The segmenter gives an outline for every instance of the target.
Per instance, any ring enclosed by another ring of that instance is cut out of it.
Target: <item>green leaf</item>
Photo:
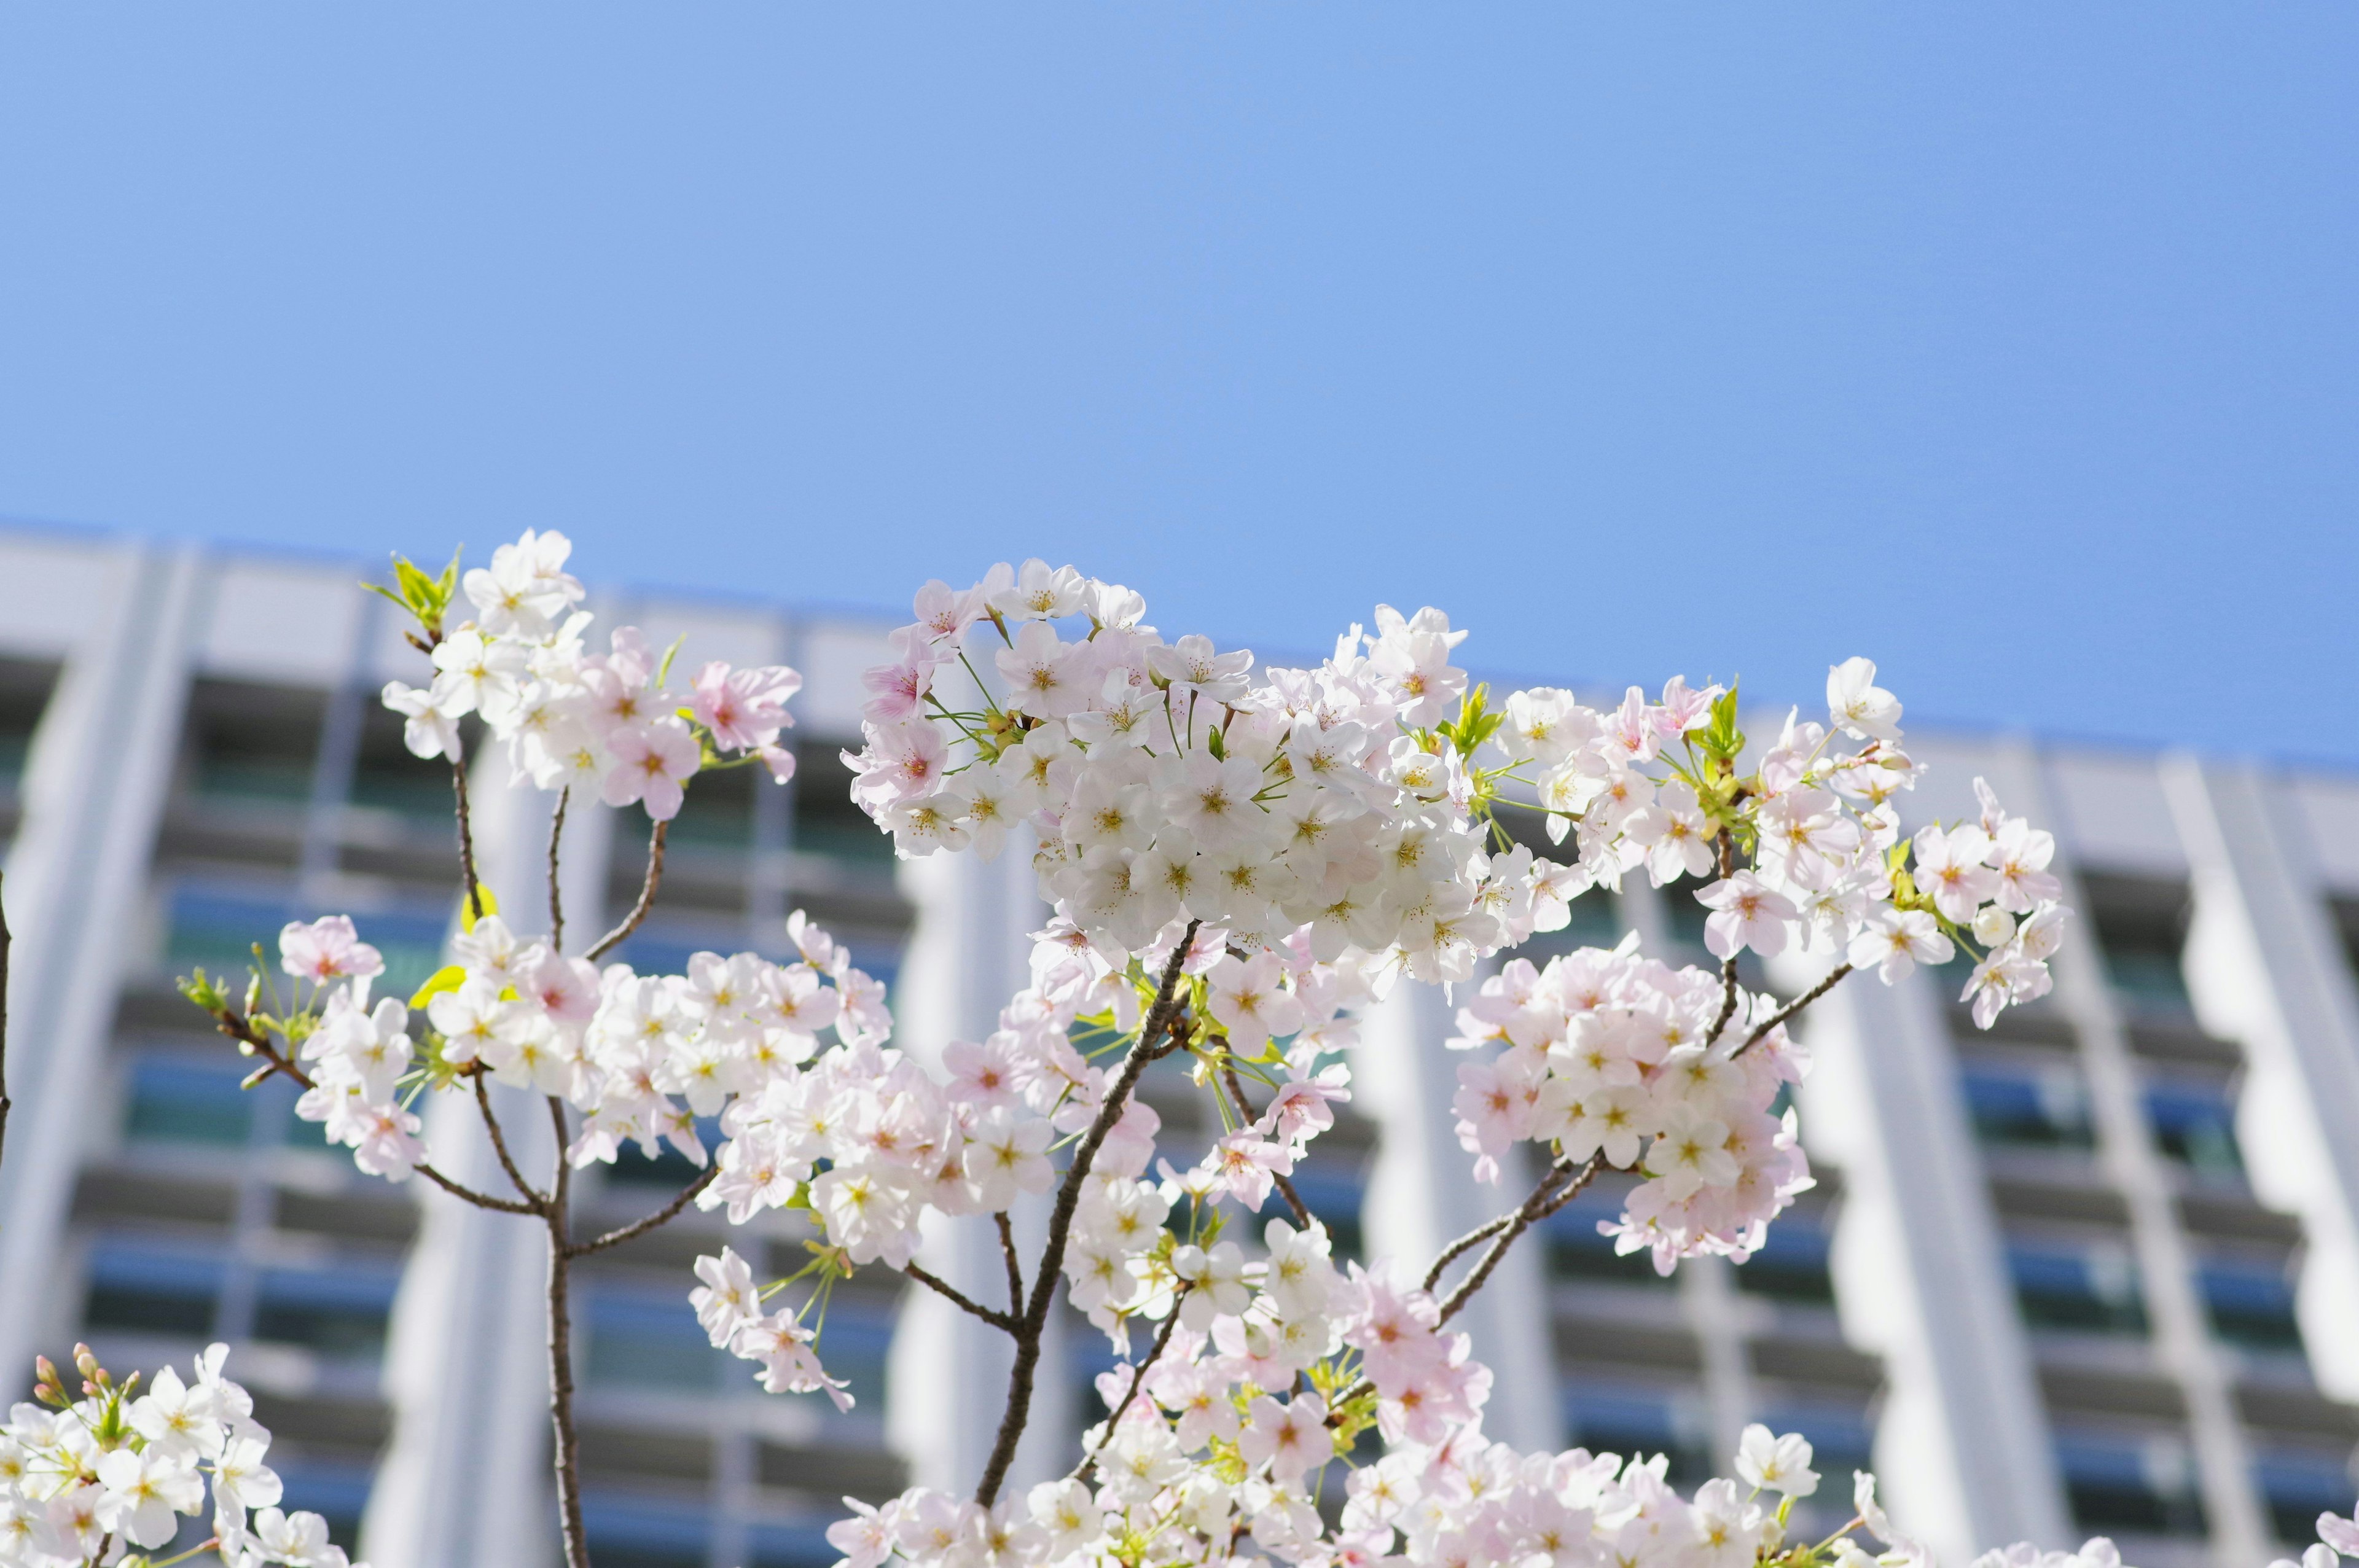
[[[462,966],[453,965],[441,968],[413,993],[408,1001],[408,1006],[413,1009],[424,1008],[436,995],[457,991],[463,985],[467,978],[466,970]]]
[[[462,895],[461,909],[462,930],[472,934],[480,919],[498,914],[499,904],[494,892],[487,884],[478,881],[473,897]],[[477,899],[480,899],[480,914],[477,909]]]
[[[684,644],[686,633],[682,632],[666,650],[655,677],[655,686],[659,691],[664,686],[672,662]]]

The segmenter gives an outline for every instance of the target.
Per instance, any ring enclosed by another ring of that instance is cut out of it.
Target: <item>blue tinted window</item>
[[[1769,1225],[1764,1246],[1745,1263],[1734,1266],[1736,1287],[1747,1292],[1801,1302],[1830,1303],[1835,1299],[1829,1269],[1831,1238],[1820,1217],[1789,1213]]]
[[[2136,1269],[2125,1249],[2110,1246],[2082,1246],[2017,1242],[2008,1246],[2008,1265],[2025,1321],[2036,1326],[2126,1334],[2145,1334],[2147,1324]]]
[[[2190,1464],[2183,1445],[2166,1438],[2147,1442],[2117,1437],[2065,1433],[2057,1437],[2057,1454],[2077,1529],[2093,1532],[2125,1531],[2162,1534],[2201,1534],[2206,1528]]]
[[[2224,1087],[2164,1082],[2149,1084],[2145,1090],[2146,1106],[2158,1144],[2166,1154],[2197,1171],[2223,1173],[2239,1173],[2243,1167],[2234,1132],[2234,1105]]]
[[[2257,1350],[2299,1352],[2303,1345],[2296,1318],[2294,1288],[2284,1269],[2257,1262],[2216,1260],[2204,1261],[2199,1271],[2200,1284],[2213,1329],[2222,1339]]]
[[[685,1510],[600,1500],[593,1492],[583,1498],[584,1529],[592,1561],[601,1568],[705,1568],[710,1549],[708,1524],[699,1514]]]
[[[587,1341],[584,1377],[592,1384],[701,1394],[713,1390],[731,1360],[710,1344],[683,1292],[656,1294],[602,1288],[592,1293],[586,1315]]]
[[[224,1041],[223,1060],[214,1062],[155,1054],[138,1055],[132,1060],[125,1134],[133,1141],[237,1146],[250,1141],[254,1102],[240,1086],[249,1063],[230,1054]]]
[[[2093,1145],[2093,1138],[2085,1094],[2078,1073],[2060,1064],[2044,1066],[1974,1063],[1961,1074],[1977,1137],[1993,1144],[2085,1149]]]
[[[255,1332],[258,1339],[296,1345],[335,1358],[375,1361],[381,1354],[399,1276],[396,1270],[345,1266],[331,1271],[266,1271],[260,1282]]]
[[[2255,1477],[2269,1510],[2276,1534],[2281,1541],[2298,1546],[2316,1540],[2316,1518],[2322,1512],[2346,1513],[2354,1489],[2353,1471],[2343,1456],[2330,1454],[2280,1451],[2262,1454],[2255,1464]]]
[[[1566,1397],[1566,1420],[1570,1440],[1594,1452],[1621,1454],[1632,1459],[1662,1453],[1670,1456],[1669,1476],[1675,1483],[1688,1485],[1710,1478],[1712,1469],[1706,1423],[1697,1401],[1663,1392],[1576,1386]]]
[[[1592,1192],[1580,1198],[1543,1222],[1551,1274],[1558,1279],[1613,1281],[1668,1291],[1673,1282],[1655,1271],[1650,1250],[1624,1254],[1615,1251],[1615,1238],[1599,1233],[1599,1222],[1619,1219],[1620,1200]]]
[[[212,1333],[223,1270],[219,1258],[120,1244],[104,1244],[92,1250],[83,1318],[90,1329],[196,1336]]]

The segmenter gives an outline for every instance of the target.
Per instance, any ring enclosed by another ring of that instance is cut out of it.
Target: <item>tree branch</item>
[[[981,1305],[913,1260],[903,1266],[902,1271],[912,1279],[932,1290],[956,1306],[990,1325],[1013,1334],[1017,1331],[1018,1321],[1012,1313],[1004,1313]]]
[[[995,1217],[1006,1265],[1009,1292],[1009,1315],[1023,1310],[1026,1299],[1019,1259],[1008,1212],[1002,1210],[995,1213]]]
[[[1183,966],[1201,922],[1191,920],[1169,957],[1152,1006],[1113,1084],[1109,1086],[1093,1121],[1079,1141],[1050,1216],[1047,1241],[1024,1313],[1016,1330],[1016,1350],[1006,1411],[975,1497],[986,1509],[994,1503],[1027,1422],[1042,1336],[1081,1190],[1097,1152],[1117,1121],[1147,1065],[1175,1048],[1175,1043],[1157,1044],[1178,1015],[1174,997]]]
[[[570,1139],[562,1101],[553,1095],[546,1100],[555,1133],[556,1147],[549,1200],[543,1212],[549,1232],[549,1252],[548,1296],[549,1363],[552,1387],[551,1413],[555,1440],[555,1463],[567,1568],[591,1568],[582,1509],[578,1436],[573,1413],[574,1387],[570,1338],[570,1272],[572,1252],[570,1238],[569,1210],[571,1169],[565,1154]]]
[[[594,962],[631,935],[645,920],[652,905],[661,881],[669,823],[659,819],[652,825],[647,866],[642,890],[635,905],[620,925],[603,937],[584,957]]]
[[[549,945],[552,954],[562,954],[564,922],[560,878],[560,848],[570,799],[570,786],[560,790],[560,798],[554,809],[548,849],[548,898],[550,930]]]
[[[456,816],[460,843],[463,885],[469,905],[471,922],[481,920],[484,914],[482,890],[478,877],[472,833],[471,812],[466,768],[462,760],[454,756],[452,760]]]
[[[12,1104],[6,1091],[5,1076],[8,969],[12,938],[5,918],[5,907],[0,907],[0,1159],[5,1159],[6,1126]]]
[[[500,1164],[520,1195],[537,1212],[547,1205],[549,1198],[535,1189],[527,1182],[514,1160],[489,1099],[486,1074],[479,1070],[473,1075],[474,1098]]]
[[[1756,1028],[1732,1054],[1732,1060],[1743,1054],[1774,1030],[1789,1022],[1815,1001],[1829,992],[1854,970],[1854,965],[1846,960],[1832,970],[1818,983]]]
[[[1554,1160],[1519,1207],[1487,1223],[1448,1245],[1425,1275],[1424,1287],[1430,1293],[1448,1264],[1487,1237],[1496,1238],[1475,1268],[1440,1306],[1436,1326],[1448,1323],[1483,1286],[1514,1243],[1527,1228],[1560,1210],[1583,1190],[1604,1165],[1602,1152],[1578,1163],[1563,1158]],[[1328,1424],[1336,1425],[1345,1404],[1375,1390],[1374,1382],[1364,1377],[1337,1394],[1332,1401]]]
[[[1254,1109],[1231,1058],[1224,1048],[1219,1065],[1219,1071],[1240,1114],[1248,1124],[1257,1123],[1261,1113]],[[1307,1231],[1315,1224],[1314,1217],[1288,1175],[1272,1172],[1273,1182],[1293,1213],[1299,1225]]]
[[[707,1167],[663,1208],[637,1221],[571,1247],[570,1255],[577,1258],[616,1247],[658,1228],[676,1217],[718,1177],[719,1168],[716,1163]]]
[[[273,1072],[285,1076],[307,1091],[316,1087],[313,1079],[282,1054],[246,1018],[225,1007],[216,1017],[216,1030],[245,1045],[266,1063],[265,1076]],[[522,1215],[535,1215],[542,1212],[538,1206],[485,1195],[451,1179],[429,1163],[420,1162],[413,1169],[450,1194],[481,1208]]]
[[[1122,1400],[1114,1408],[1098,1443],[1094,1444],[1071,1476],[1087,1484],[1093,1476],[1098,1458],[1142,1389],[1145,1376],[1167,1348],[1180,1322],[1180,1304],[1192,1287],[1193,1281],[1182,1281],[1174,1294],[1171,1308],[1154,1339],[1147,1356],[1133,1368],[1133,1378]]]
[[[1706,1042],[1707,1046],[1716,1044],[1735,1011],[1738,999],[1738,970],[1736,955],[1733,953],[1723,960],[1722,970],[1723,995],[1721,1007]],[[1724,827],[1719,834],[1718,849],[1719,871],[1723,881],[1732,878],[1734,873],[1733,835]]]

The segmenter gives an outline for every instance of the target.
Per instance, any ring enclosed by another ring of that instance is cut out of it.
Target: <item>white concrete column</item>
[[[432,1568],[554,1563],[559,1553],[549,1461],[546,1235],[535,1219],[477,1209],[438,1190],[423,1192],[421,1227],[396,1301],[382,1381],[395,1423],[363,1524],[362,1553],[375,1563]],[[502,917],[521,938],[547,935],[547,838],[556,796],[510,785],[505,755],[486,754],[470,771],[479,873],[500,899]],[[578,951],[599,935],[609,835],[604,809],[592,801],[571,805],[559,875],[567,894],[568,948]],[[427,1142],[438,1169],[481,1192],[513,1195],[471,1098],[441,1094],[427,1115]],[[538,1095],[495,1087],[492,1101],[518,1166],[536,1182],[553,1167],[556,1137]]]
[[[1476,1055],[1447,1050],[1442,1043],[1453,1033],[1454,1007],[1440,989],[1403,979],[1367,1016],[1353,1059],[1354,1108],[1377,1124],[1380,1139],[1363,1208],[1370,1257],[1395,1259],[1415,1279],[1447,1243],[1520,1203],[1538,1175],[1526,1161],[1509,1160],[1495,1188],[1474,1181],[1472,1156],[1458,1145],[1452,1100],[1458,1090],[1457,1068]],[[1521,1451],[1556,1451],[1563,1443],[1563,1422],[1541,1237],[1527,1232],[1451,1325],[1472,1336],[1473,1356],[1495,1375],[1484,1418],[1485,1433]],[[1444,1292],[1482,1256],[1479,1249],[1444,1277]]]
[[[2190,858],[2196,904],[2184,965],[2192,999],[2205,1029],[2243,1044],[2248,1071],[2238,1105],[2238,1140],[2256,1194],[2271,1206],[2301,1217],[2307,1246],[2296,1305],[2314,1377],[2322,1390],[2342,1400],[2359,1400],[2359,992],[2332,927],[2315,858],[2288,827],[2271,784],[2250,766],[2206,767],[2190,756],[2165,762],[2163,780]]]
[[[70,655],[36,736],[25,781],[25,813],[6,876],[6,908],[14,938],[7,1028],[9,1085],[13,1106],[5,1164],[0,1164],[0,1380],[23,1378],[34,1354],[71,1329],[75,1303],[60,1298],[55,1264],[86,1138],[117,997],[132,959],[125,934],[138,931],[152,849],[172,775],[204,574],[193,548],[146,551],[125,546],[110,564],[111,591],[87,607],[87,631]]]
[[[933,1068],[951,1040],[980,1041],[996,1028],[1000,1009],[1030,980],[1028,934],[1045,925],[1049,914],[1037,894],[1028,833],[1012,835],[1000,859],[986,864],[971,853],[936,855],[900,863],[900,887],[917,906],[917,920],[897,976],[895,1044]],[[1013,1355],[1010,1337],[914,1284],[905,1293],[889,1355],[887,1437],[909,1465],[912,1483],[970,1494],[983,1472],[1005,1411]],[[1092,1401],[1076,1413],[1059,1317],[1053,1313],[1043,1342],[1027,1428],[1002,1496],[1070,1469],[1073,1432],[1099,1413]],[[996,1306],[1007,1296],[1005,1264],[993,1226],[982,1218],[950,1219],[929,1212],[919,1260],[948,1282],[979,1302]],[[1021,1202],[1012,1213],[1027,1278],[1044,1241],[1048,1199]]]
[[[1962,1107],[1956,1069],[1934,983],[1921,975],[1889,989],[1872,976],[1855,977],[1813,1005],[1799,1030],[1816,1061],[1799,1095],[1806,1147],[1845,1171],[1845,1195],[1832,1235],[1831,1269],[1846,1339],[1882,1357],[1888,1388],[1875,1442],[1875,1465],[1897,1525],[1931,1544],[1941,1562],[1965,1563],[1982,1550],[2024,1539],[2057,1545],[2069,1534],[2068,1516],[2046,1426],[2030,1347],[2016,1308],[1986,1181]]]
[[[2233,1374],[2212,1338],[2191,1253],[2174,1209],[2175,1183],[2158,1151],[2147,1113],[2141,1079],[2093,928],[2085,918],[2069,931],[2052,964],[2056,1003],[2072,1022],[2079,1036],[2101,1163],[2120,1193],[2129,1212],[2131,1243],[2138,1264],[2157,1359],[2178,1380],[2185,1395],[2200,1487],[2216,1560],[2223,1565],[2267,1561],[2273,1536],[2254,1478],[2233,1391]],[[2009,747],[1994,770],[2000,795],[2035,821],[2056,821],[2042,771],[2025,747]],[[2062,846],[2051,870],[2062,881],[2066,904],[2087,909],[2075,868]]]

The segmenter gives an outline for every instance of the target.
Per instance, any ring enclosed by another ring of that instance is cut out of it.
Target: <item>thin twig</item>
[[[1420,1286],[1430,1294],[1437,1288],[1441,1275],[1450,1263],[1512,1222],[1514,1214],[1500,1216],[1473,1229],[1449,1244],[1434,1260]]]
[[[5,1073],[8,968],[12,938],[5,918],[5,907],[0,907],[0,1159],[4,1159],[7,1121],[12,1103],[6,1092]]]
[[[1133,1368],[1133,1377],[1125,1396],[1110,1414],[1098,1443],[1094,1444],[1071,1476],[1087,1484],[1092,1479],[1099,1457],[1143,1387],[1144,1378],[1163,1353],[1172,1338],[1180,1320],[1180,1304],[1192,1287],[1194,1281],[1182,1281],[1174,1295],[1170,1309],[1146,1357]]]
[[[1219,1070],[1238,1111],[1247,1124],[1257,1124],[1261,1113],[1254,1108],[1230,1056],[1223,1051],[1220,1059]],[[1307,1231],[1317,1222],[1288,1175],[1272,1171],[1273,1182],[1293,1213],[1299,1226]]]
[[[1440,1306],[1438,1323],[1445,1324],[1460,1311],[1486,1281],[1515,1240],[1531,1225],[1565,1206],[1592,1181],[1603,1163],[1602,1153],[1594,1153],[1575,1168],[1561,1160],[1555,1162],[1532,1196],[1520,1206],[1473,1271]],[[1570,1175],[1570,1185],[1554,1190]]]
[[[1017,1320],[1013,1314],[984,1307],[913,1260],[903,1266],[902,1271],[962,1310],[995,1326],[1013,1334],[1017,1330]]]
[[[1846,960],[1810,989],[1755,1029],[1732,1054],[1732,1060],[1741,1055],[1777,1028],[1788,1022],[1832,989],[1854,970],[1854,965]]]
[[[534,1189],[525,1179],[513,1158],[490,1101],[486,1075],[479,1070],[473,1076],[473,1092],[479,1110],[502,1168],[525,1200],[538,1209],[549,1201],[546,1195]]]
[[[554,810],[548,851],[548,899],[550,927],[549,944],[552,954],[561,954],[564,925],[560,874],[560,847],[570,800],[570,785],[561,790]]]
[[[1154,1002],[1116,1076],[1107,1089],[1093,1120],[1078,1143],[1050,1216],[1047,1241],[1016,1336],[1016,1349],[1006,1410],[975,1497],[986,1509],[995,1502],[1027,1422],[1042,1337],[1081,1190],[1097,1152],[1125,1110],[1131,1094],[1148,1065],[1176,1048],[1176,1041],[1158,1043],[1177,1016],[1176,988],[1201,922],[1191,920],[1169,957]]]
[[[251,1053],[263,1058],[270,1071],[285,1076],[307,1091],[316,1087],[313,1079],[293,1062],[277,1051],[265,1035],[243,1016],[227,1008],[215,1015],[217,1031],[251,1048]],[[445,1175],[430,1164],[422,1162],[413,1166],[417,1173],[455,1196],[479,1207],[520,1215],[538,1214],[540,1210],[532,1205],[504,1199],[474,1190]]]
[[[1017,1249],[1008,1212],[1002,1210],[994,1214],[1006,1270],[1010,1305],[1007,1310],[1010,1315],[1022,1310],[1025,1304],[1025,1292]]]
[[[1738,996],[1738,970],[1736,955],[1733,952],[1723,961],[1722,971],[1723,995],[1721,1007],[1706,1042],[1706,1045],[1716,1044],[1736,1010]],[[1733,836],[1724,827],[1720,832],[1718,849],[1720,876],[1724,881],[1734,875]]]
[[[471,813],[466,769],[463,762],[454,756],[452,762],[456,816],[460,842],[463,883],[471,912],[471,921],[480,921],[484,915],[482,888],[478,878],[472,834]]]
[[[1595,1153],[1578,1164],[1564,1158],[1552,1162],[1530,1194],[1518,1207],[1449,1244],[1430,1266],[1423,1286],[1430,1294],[1449,1263],[1487,1237],[1496,1238],[1476,1267],[1440,1306],[1437,1326],[1456,1314],[1485,1282],[1514,1242],[1531,1226],[1560,1210],[1583,1190],[1603,1166],[1603,1153]],[[1349,1402],[1375,1390],[1374,1381],[1364,1377],[1337,1393],[1330,1402],[1329,1426],[1337,1424]]]
[[[570,1255],[577,1258],[616,1247],[659,1227],[678,1216],[715,1180],[720,1173],[718,1164],[707,1167],[663,1208],[632,1224],[606,1233],[588,1241],[572,1245]]]
[[[551,1095],[547,1101],[557,1141],[549,1200],[544,1211],[549,1243],[548,1302],[552,1423],[555,1436],[555,1465],[568,1568],[591,1568],[582,1510],[578,1435],[573,1416],[574,1386],[570,1338],[570,1271],[572,1255],[569,1230],[570,1167],[565,1152],[571,1140],[562,1101]]]
[[[602,938],[584,957],[593,962],[631,935],[646,919],[655,899],[662,877],[669,822],[660,820],[654,823],[650,837],[647,866],[642,890],[635,905],[620,925]]]

